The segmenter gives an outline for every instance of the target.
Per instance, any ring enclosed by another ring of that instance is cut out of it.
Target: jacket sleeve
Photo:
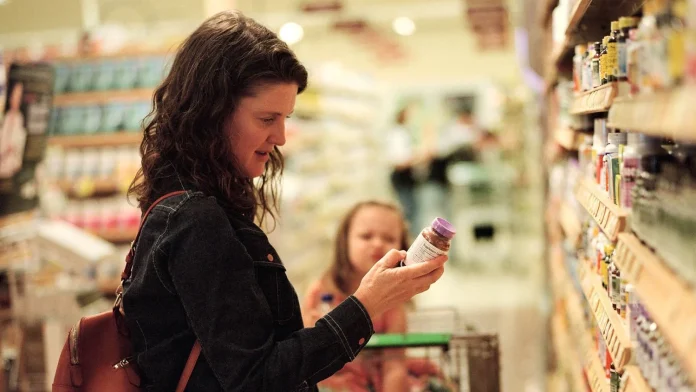
[[[168,266],[177,294],[180,298],[192,329],[202,346],[202,353],[225,391],[273,391],[304,390],[333,374],[354,358],[374,332],[371,320],[361,303],[354,296],[349,298],[316,323],[315,327],[298,330],[283,341],[276,340],[271,309],[256,279],[253,261],[237,238],[224,212],[212,198],[193,198],[170,215],[167,229],[163,235],[160,251],[166,250],[169,255]]]

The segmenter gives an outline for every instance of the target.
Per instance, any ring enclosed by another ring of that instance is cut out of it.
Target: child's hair
[[[349,260],[348,241],[348,234],[354,217],[363,207],[380,207],[395,212],[399,215],[402,226],[402,235],[399,246],[401,250],[405,250],[409,247],[408,229],[406,221],[400,208],[391,203],[373,200],[368,200],[357,204],[349,210],[339,225],[335,242],[333,262],[327,273],[327,277],[343,294],[350,294],[349,280],[353,271],[353,267]]]

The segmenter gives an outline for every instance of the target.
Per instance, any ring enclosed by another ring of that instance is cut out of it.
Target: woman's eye
[[[269,124],[269,125],[273,123],[274,119],[275,118],[266,118],[262,119],[262,120],[264,124]]]

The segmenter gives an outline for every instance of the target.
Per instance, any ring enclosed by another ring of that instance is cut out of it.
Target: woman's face
[[[294,83],[272,83],[257,87],[254,96],[242,98],[233,114],[229,118],[226,125],[226,131],[231,144],[231,149],[235,159],[241,166],[242,172],[250,178],[261,176],[265,170],[265,166],[275,146],[283,146],[285,142],[285,120],[293,112],[298,91],[298,85]]]
[[[376,262],[380,260],[390,249],[398,249],[401,244],[403,225],[401,217],[396,211],[380,206],[364,206],[358,210],[352,219],[348,234],[348,249],[350,262],[354,270],[362,276],[368,272]]]

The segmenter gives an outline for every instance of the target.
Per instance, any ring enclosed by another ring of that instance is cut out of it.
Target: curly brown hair
[[[287,45],[270,30],[238,11],[226,11],[213,16],[201,24],[180,46],[172,64],[171,70],[154,94],[152,111],[144,121],[144,134],[140,149],[142,164],[128,191],[129,196],[136,196],[140,208],[145,209],[163,193],[159,185],[166,170],[172,165],[180,180],[211,196],[215,196],[221,204],[262,223],[265,216],[276,217],[278,206],[278,180],[283,168],[283,158],[277,146],[271,154],[264,173],[254,185],[254,179],[243,176],[241,167],[234,159],[228,137],[224,131],[225,120],[235,111],[241,98],[252,96],[265,85],[272,83],[296,83],[300,94],[307,86],[307,71]]]
[[[344,217],[339,225],[334,246],[334,255],[333,262],[325,276],[337,288],[345,295],[351,294],[351,289],[350,284],[355,272],[349,258],[349,234],[352,223],[355,216],[361,209],[368,207],[379,207],[396,213],[400,216],[402,224],[402,236],[399,240],[400,250],[405,250],[409,247],[408,226],[400,208],[393,204],[375,200],[369,200],[358,203],[350,209]]]

